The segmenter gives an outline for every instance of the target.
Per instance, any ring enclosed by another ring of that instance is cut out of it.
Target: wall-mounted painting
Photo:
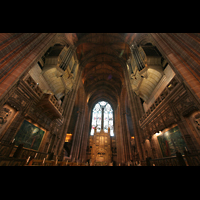
[[[46,131],[42,130],[31,123],[25,120],[24,120],[20,128],[15,137],[15,143],[16,145],[23,144],[25,148],[34,149],[34,150],[38,150],[43,137]]]
[[[179,151],[183,156],[184,152],[184,151],[187,147],[187,146],[178,127],[178,126],[175,127],[163,133],[156,138],[158,139],[161,149],[162,153],[164,157],[174,156],[176,155],[176,151]]]

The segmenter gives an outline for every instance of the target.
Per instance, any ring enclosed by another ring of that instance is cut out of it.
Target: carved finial
[[[97,126],[95,126],[94,131],[95,134],[97,130]]]

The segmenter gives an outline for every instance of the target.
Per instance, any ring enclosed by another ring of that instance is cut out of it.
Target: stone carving
[[[192,112],[193,111],[197,109],[194,102],[192,101],[190,97],[184,97],[186,98],[181,98],[181,102],[176,106],[177,111],[180,113],[182,113],[183,116],[185,116]]]
[[[182,108],[182,104],[178,104],[176,107],[176,108],[178,111],[179,112],[180,112]]]
[[[195,115],[194,114],[193,121],[195,126],[198,131],[200,132],[200,112],[198,113]]]
[[[17,94],[13,93],[12,96],[13,98],[18,99],[19,98]]]
[[[7,118],[9,117],[12,112],[11,110],[7,108],[3,108],[0,112],[0,129],[1,129],[3,125],[7,122]]]
[[[14,93],[13,93],[11,97],[11,98],[8,99],[8,101],[9,101],[13,104],[21,105],[21,101],[22,103],[20,96],[18,94]]]
[[[23,99],[21,102],[22,107],[23,107],[27,104],[26,103]]]

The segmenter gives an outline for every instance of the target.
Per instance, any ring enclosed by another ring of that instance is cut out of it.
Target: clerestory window
[[[94,130],[96,126],[97,128],[97,132],[100,132],[103,127],[104,132],[108,132],[108,127],[110,127],[110,136],[114,136],[113,114],[113,110],[111,106],[108,102],[102,101],[100,102],[98,102],[94,107],[92,111],[92,115],[91,130],[90,135],[94,135]]]

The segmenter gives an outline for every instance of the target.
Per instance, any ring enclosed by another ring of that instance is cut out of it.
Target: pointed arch
[[[108,102],[104,101],[99,101],[99,102],[95,104],[92,110],[92,115],[91,124],[90,135],[94,135],[94,130],[96,127],[97,131],[98,132],[100,132],[102,128],[104,132],[108,132],[108,128],[110,128],[110,136],[114,136],[114,120],[113,109],[111,105]]]

